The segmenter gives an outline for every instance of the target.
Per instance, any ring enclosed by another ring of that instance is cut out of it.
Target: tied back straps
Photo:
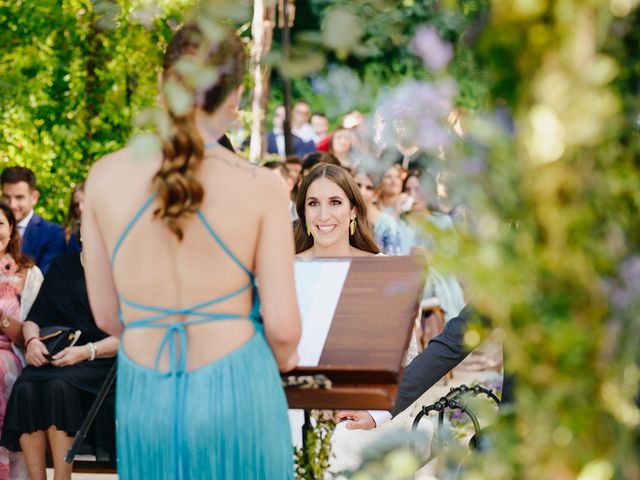
[[[183,429],[180,409],[184,404],[186,389],[185,379],[187,355],[187,327],[213,321],[248,318],[237,313],[210,312],[202,311],[207,307],[224,302],[251,288],[253,289],[253,307],[249,317],[256,329],[261,329],[259,309],[259,301],[253,273],[249,270],[221,239],[199,209],[197,216],[209,234],[230,259],[248,276],[248,283],[236,290],[226,294],[190,307],[182,308],[159,307],[135,302],[120,296],[121,303],[136,309],[148,312],[149,316],[125,324],[125,328],[161,328],[166,329],[156,355],[154,369],[158,371],[162,353],[168,348],[169,369],[166,375],[172,378],[173,400],[173,435],[176,440],[176,447],[173,453],[175,464],[174,478],[181,480],[186,479],[184,455],[181,450],[183,443]],[[118,251],[124,240],[134,226],[154,200],[156,194],[152,194],[145,202],[125,228],[115,245],[111,258],[112,268]],[[161,322],[167,317],[178,315],[188,317],[184,320],[176,322]],[[123,322],[121,308],[118,315]]]
[[[121,303],[130,307],[148,312],[149,316],[125,324],[125,328],[165,328],[166,330],[156,356],[155,366],[156,370],[163,352],[168,346],[169,352],[169,374],[179,375],[185,372],[186,366],[186,352],[187,334],[186,327],[213,321],[248,318],[238,313],[206,312],[201,310],[207,307],[224,302],[252,288],[254,289],[253,308],[249,317],[257,327],[259,323],[259,307],[254,275],[229,248],[218,235],[199,209],[197,216],[209,234],[225,253],[249,278],[248,283],[238,289],[226,294],[190,307],[182,308],[174,308],[160,307],[139,303],[120,296]],[[121,234],[115,246],[111,257],[112,265],[123,242],[133,227],[149,207],[155,198],[153,193],[137,212]],[[165,317],[180,315],[187,317],[196,317],[177,322],[159,322]],[[120,321],[124,320],[120,311]]]

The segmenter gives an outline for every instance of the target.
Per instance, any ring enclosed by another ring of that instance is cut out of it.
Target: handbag
[[[47,358],[50,360],[55,355],[64,349],[75,345],[81,335],[81,331],[72,328],[60,326],[41,327],[39,340],[44,344],[48,352]]]

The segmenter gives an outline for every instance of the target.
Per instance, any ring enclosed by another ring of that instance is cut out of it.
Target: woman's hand
[[[34,338],[33,340],[29,341],[27,348],[25,357],[28,363],[33,366],[40,367],[49,363],[49,361],[46,357],[49,353],[46,347],[38,338]]]
[[[52,365],[59,367],[69,366],[88,360],[90,355],[88,347],[85,345],[81,346],[77,346],[67,347],[52,357]]]

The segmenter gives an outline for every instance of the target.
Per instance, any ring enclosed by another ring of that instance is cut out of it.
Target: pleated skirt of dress
[[[116,398],[118,473],[123,480],[143,479],[166,480],[230,479],[239,480],[285,480],[293,478],[293,453],[286,401],[273,355],[262,333],[257,331],[249,341],[226,356],[210,364],[182,375],[178,402],[175,393],[175,377],[140,365],[130,360],[121,349],[118,362]]]

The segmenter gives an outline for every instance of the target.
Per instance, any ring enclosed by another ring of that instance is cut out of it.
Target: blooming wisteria
[[[415,144],[428,152],[439,153],[440,149],[448,150],[452,143],[452,133],[446,121],[453,108],[457,89],[455,82],[450,79],[444,79],[434,83],[414,81],[406,81],[383,96],[379,104],[379,110],[382,114],[387,128],[383,132],[383,138],[385,142],[401,141],[407,144]]]
[[[410,44],[410,50],[415,54],[421,58],[426,68],[431,71],[438,71],[444,69],[453,57],[453,49],[452,45],[441,38],[436,29],[430,26],[421,26],[417,31]]]

